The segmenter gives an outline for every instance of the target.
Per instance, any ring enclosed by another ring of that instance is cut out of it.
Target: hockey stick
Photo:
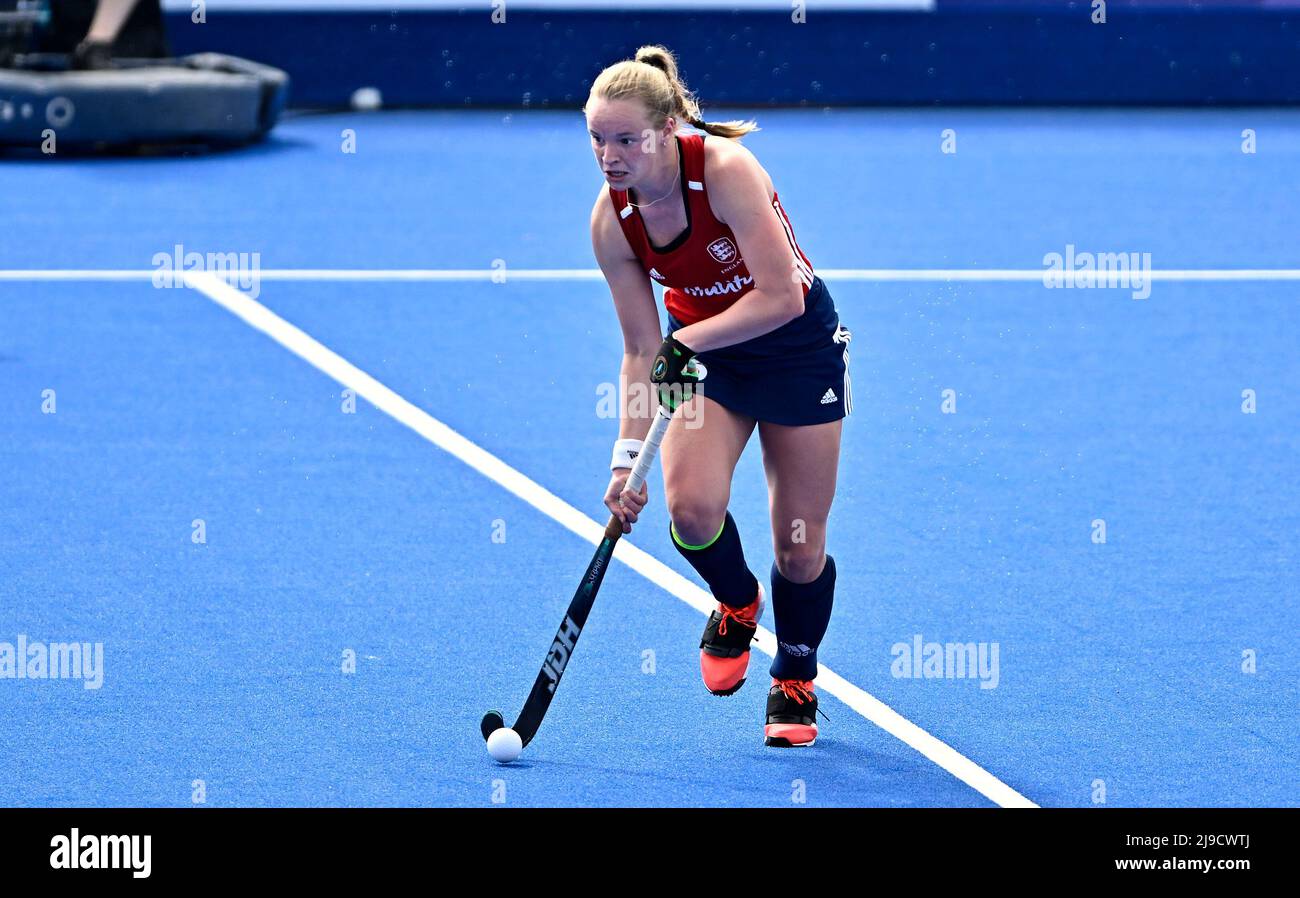
[[[518,718],[513,728],[526,748],[535,735],[547,711],[591,610],[617,543],[622,534],[622,524],[618,517],[611,514],[604,536],[583,576]],[[650,470],[673,415],[672,411],[659,404],[656,415],[625,485],[627,490],[638,494]],[[504,717],[500,710],[486,712],[481,723],[481,731],[485,741],[495,731],[505,726]],[[701,381],[705,374],[703,364],[696,363],[695,369]]]

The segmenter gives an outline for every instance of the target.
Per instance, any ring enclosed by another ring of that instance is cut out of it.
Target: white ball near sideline
[[[512,762],[518,758],[522,751],[522,739],[512,728],[504,727],[492,732],[487,741],[487,749],[490,755],[496,762],[504,764]]]

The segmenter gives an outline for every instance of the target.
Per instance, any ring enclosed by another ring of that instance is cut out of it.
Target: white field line
[[[600,544],[605,527],[416,406],[247,295],[211,274],[193,273],[186,276],[189,285],[345,387],[351,389],[385,413],[542,512],[593,546]],[[1008,807],[1038,807],[1033,802],[960,753],[905,718],[873,696],[819,664],[818,686],[1000,806]],[[707,617],[716,604],[706,591],[624,539],[617,544],[615,557]],[[770,657],[776,653],[775,634],[760,626],[755,646]]]
[[[227,279],[254,277],[263,281],[426,282],[556,281],[565,282],[602,280],[600,269],[274,269],[212,272]],[[1045,269],[831,269],[817,270],[826,281],[904,282],[1042,282]],[[1234,281],[1300,281],[1300,269],[1154,269],[1140,274],[1152,281],[1211,282]],[[152,279],[157,272],[153,269],[82,269],[30,270],[0,270],[0,281],[135,281]],[[1068,279],[1072,271],[1059,271],[1061,277]],[[1100,286],[1086,289],[1130,289]],[[1108,273],[1093,274],[1104,280]]]

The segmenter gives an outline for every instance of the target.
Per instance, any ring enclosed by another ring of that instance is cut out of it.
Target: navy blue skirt
[[[841,419],[851,412],[851,388],[849,370],[850,331],[840,323],[835,304],[820,276],[816,278],[805,299],[805,311],[801,316],[768,333],[732,346],[699,353],[698,358],[708,370],[700,392],[725,407],[761,421],[790,426],[816,425]],[[671,332],[686,326],[669,314],[669,328]]]

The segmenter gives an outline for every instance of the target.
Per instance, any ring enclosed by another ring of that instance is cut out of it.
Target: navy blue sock
[[[836,571],[834,559],[827,554],[824,570],[814,581],[806,584],[796,584],[785,578],[774,563],[771,570],[772,601],[778,650],[770,669],[771,676],[780,679],[811,680],[816,676],[817,662],[816,651],[826,632],[832,611]]]
[[[758,582],[746,564],[737,526],[728,510],[719,532],[708,542],[698,546],[693,546],[682,541],[670,522],[670,535],[675,546],[704,580],[718,601],[738,609],[753,603],[757,595]]]

